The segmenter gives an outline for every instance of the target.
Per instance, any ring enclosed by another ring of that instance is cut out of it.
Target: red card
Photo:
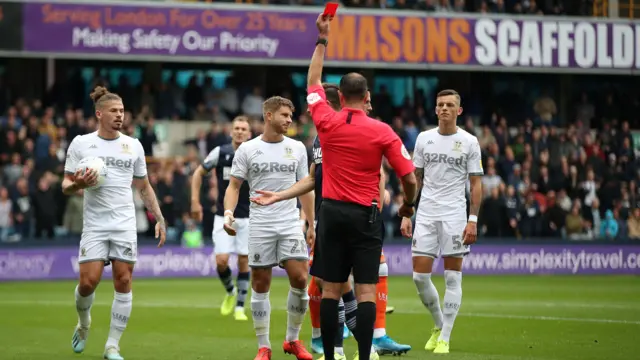
[[[323,14],[325,16],[329,16],[333,17],[336,15],[337,9],[339,4],[334,2],[328,2],[325,7]]]

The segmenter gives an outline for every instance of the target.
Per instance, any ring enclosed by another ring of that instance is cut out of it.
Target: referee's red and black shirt
[[[412,172],[415,168],[408,152],[399,137],[388,124],[369,118],[363,110],[350,108],[343,108],[339,113],[332,109],[327,102],[324,90],[320,84],[308,87],[307,103],[321,143],[323,156],[323,174],[322,193],[324,198],[370,206],[373,200],[380,202],[380,193],[379,186],[382,157],[386,157],[398,177],[402,177]]]

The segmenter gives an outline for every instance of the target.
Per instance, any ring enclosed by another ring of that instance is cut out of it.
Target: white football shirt
[[[107,169],[107,175],[103,185],[95,189],[84,189],[84,207],[83,232],[90,231],[113,231],[136,230],[136,224],[135,209],[133,200],[132,183],[133,178],[144,178],[147,174],[145,154],[141,144],[137,139],[122,134],[117,138],[111,140],[100,138],[96,132],[75,137],[69,146],[65,163],[65,173],[74,174],[78,164],[85,157],[99,157],[105,162]]]
[[[308,175],[307,149],[302,142],[286,137],[281,142],[271,143],[263,141],[261,135],[241,144],[236,151],[231,170],[231,176],[247,181],[249,185],[251,198],[256,196],[255,190],[260,190],[278,192],[289,188]],[[296,198],[275,203],[268,206],[262,206],[252,203],[250,207],[250,222],[258,224],[271,224],[282,221],[299,221],[299,212]]]
[[[480,176],[484,174],[482,166],[481,151],[477,138],[459,127],[456,134],[448,135],[439,134],[438,129],[434,128],[420,133],[417,138],[413,156],[414,167],[424,169],[423,186],[417,216],[429,220],[457,220],[466,218],[466,201],[465,194],[466,184],[469,176]]]

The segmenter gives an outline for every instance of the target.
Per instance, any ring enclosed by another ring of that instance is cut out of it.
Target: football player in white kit
[[[84,351],[91,323],[91,308],[105,265],[112,264],[115,293],[111,311],[111,322],[108,338],[105,346],[104,359],[121,360],[119,341],[127,325],[132,309],[132,295],[131,288],[132,274],[137,255],[137,236],[132,184],[138,189],[147,209],[152,212],[157,221],[155,231],[161,248],[165,241],[166,226],[155,193],[148,180],[144,149],[138,140],[120,133],[124,118],[124,106],[121,98],[100,85],[91,95],[95,105],[95,112],[99,125],[98,130],[92,133],[75,137],[69,146],[65,166],[65,175],[62,185],[63,194],[70,195],[84,188],[83,230],[79,250],[79,283],[75,289],[76,308],[78,313],[78,321],[72,339],[72,348],[77,354]],[[98,176],[94,170],[77,169],[78,163],[85,157],[101,157],[108,170],[103,184],[96,188],[89,188],[97,184]]]
[[[463,257],[470,252],[470,245],[477,241],[477,218],[482,199],[482,187],[481,180],[483,172],[480,146],[475,136],[457,127],[456,122],[457,118],[462,112],[460,95],[455,90],[444,90],[437,94],[436,109],[439,123],[437,128],[422,132],[417,138],[413,156],[413,161],[416,168],[416,176],[422,189],[416,216],[416,221],[412,244],[413,268],[413,279],[422,302],[432,315],[435,325],[424,349],[441,354],[448,353],[450,337],[455,320],[461,304],[462,290],[461,286]],[[443,309],[440,308],[438,292],[431,280],[431,276],[434,259],[439,256],[444,258],[444,274],[446,286]],[[411,219],[403,217],[401,227],[402,234],[411,238],[412,226]],[[465,196],[467,180],[471,183],[471,196],[469,216],[467,219]]]
[[[287,303],[288,315],[286,337],[283,346],[284,351],[295,356],[299,360],[313,360],[312,356],[299,340],[299,334],[307,310],[309,297],[307,293],[308,250],[304,235],[300,226],[300,215],[295,198],[264,207],[252,203],[250,207],[249,222],[249,265],[252,270],[252,285],[251,306],[254,328],[258,339],[259,349],[255,360],[270,360],[272,352],[269,337],[269,331],[271,307],[269,299],[269,294],[273,266],[282,266],[288,274],[290,286]],[[251,195],[255,197],[257,189],[276,192],[287,189],[308,175],[307,150],[303,143],[285,136],[291,123],[294,106],[290,100],[280,97],[273,97],[266,100],[263,105],[263,113],[265,124],[263,134],[240,145],[236,151],[231,170],[231,178],[224,197],[224,228],[232,237],[236,232],[233,226],[234,214],[242,183],[248,181]],[[307,219],[314,219],[314,192],[309,192],[299,198],[304,213]],[[310,221],[306,239],[311,243],[315,238],[314,222]]]

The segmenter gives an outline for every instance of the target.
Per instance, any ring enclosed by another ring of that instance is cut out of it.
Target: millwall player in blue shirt
[[[216,196],[216,212],[214,220],[213,239],[218,275],[226,291],[226,295],[221,306],[221,314],[225,316],[233,313],[236,320],[247,322],[248,318],[245,313],[245,300],[248,292],[250,275],[248,263],[249,217],[249,188],[247,183],[242,184],[237,206],[234,213],[237,234],[233,236],[228,235],[223,229],[224,221],[224,208],[223,201],[225,192],[229,182],[233,159],[237,148],[251,137],[249,121],[246,116],[239,116],[232,121],[232,142],[213,149],[193,174],[191,189],[192,198],[191,202],[192,214],[195,220],[201,221],[203,210],[200,201],[200,190],[203,177],[213,170],[214,176],[212,189]],[[237,255],[238,267],[237,284],[234,286],[231,269],[228,264],[231,253]]]

